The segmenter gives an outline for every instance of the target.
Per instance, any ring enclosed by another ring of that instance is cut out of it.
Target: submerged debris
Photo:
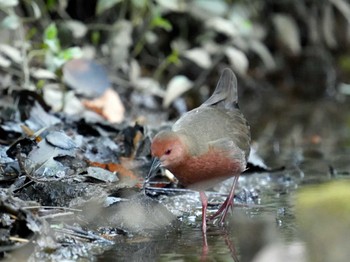
[[[31,242],[36,236],[37,244],[31,252],[34,259],[60,260],[64,258],[87,257],[93,252],[103,252],[119,234],[144,234],[150,230],[159,230],[173,222],[174,216],[161,204],[143,194],[141,188],[142,178],[148,168],[150,160],[148,144],[150,139],[142,125],[127,126],[111,124],[104,121],[90,123],[87,119],[59,114],[52,114],[48,108],[35,101],[36,96],[31,96],[22,118],[3,119],[0,126],[5,138],[13,138],[0,147],[0,187],[9,189],[2,189],[0,203],[2,227],[0,231],[0,251],[2,256],[18,256],[9,253]],[[136,190],[133,194],[124,195],[121,199],[116,192],[125,189]],[[14,197],[4,197],[10,194]],[[11,109],[14,105],[8,105]]]
[[[36,238],[41,231],[42,227],[42,223],[39,218],[23,208],[24,202],[17,198],[10,197],[8,190],[1,190],[0,193],[0,257],[4,257],[7,252],[14,251],[25,246],[31,242]]]

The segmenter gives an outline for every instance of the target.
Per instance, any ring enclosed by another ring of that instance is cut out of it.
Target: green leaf
[[[172,52],[167,58],[168,63],[174,64],[177,65],[181,62],[179,58],[179,52],[177,50],[173,50]]]
[[[31,40],[38,32],[37,28],[35,27],[31,27],[30,29],[29,27],[26,35],[26,40]]]
[[[61,51],[57,56],[65,61],[66,61],[70,60],[74,58],[78,58],[82,56],[82,51],[80,47],[71,47],[73,48],[68,48]]]
[[[123,0],[99,0],[97,4],[96,11],[98,15],[99,15],[108,9],[112,7],[122,1]]]
[[[99,42],[100,44],[101,35],[99,31],[93,31],[91,35],[91,40],[94,45],[98,45]]]
[[[47,8],[49,11],[53,11],[56,7],[57,1],[55,0],[47,0],[46,3]]]
[[[44,41],[45,44],[48,48],[50,50],[54,53],[55,53],[59,52],[60,48],[60,44],[58,40],[56,39],[51,40],[49,39]]]
[[[339,62],[338,62],[341,69],[349,73],[350,71],[350,56],[346,55],[339,57]]]
[[[49,49],[50,50],[55,53],[59,52],[60,48],[61,50],[59,39],[57,38],[58,32],[56,25],[53,23],[52,23],[45,29],[44,34],[44,42],[45,44]]]
[[[158,27],[163,29],[167,31],[171,31],[172,30],[172,26],[170,22],[166,19],[163,18],[159,16],[157,16],[153,18],[151,24],[152,27]]]
[[[45,29],[44,34],[44,40],[52,40],[57,38],[58,31],[57,30],[56,24],[52,23]]]

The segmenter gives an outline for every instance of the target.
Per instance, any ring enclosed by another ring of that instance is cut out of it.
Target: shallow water
[[[226,225],[222,227],[209,223],[207,235],[207,247],[204,242],[204,237],[201,231],[201,207],[198,193],[192,193],[169,197],[163,197],[162,201],[168,209],[179,216],[179,222],[169,229],[151,234],[144,238],[132,237],[119,241],[115,246],[98,258],[101,261],[111,261],[117,257],[119,261],[248,261],[266,244],[277,242],[286,244],[300,241],[295,226],[295,219],[293,213],[293,193],[297,187],[295,181],[300,179],[300,172],[294,170],[281,172],[273,174],[271,173],[255,174],[240,178],[240,188],[237,195],[233,214],[228,217]],[[209,191],[209,201],[217,203],[224,199],[224,195]],[[249,196],[242,202],[242,195],[255,195],[250,192],[259,190],[258,197],[253,201]],[[215,210],[216,206],[211,206],[211,213]],[[230,180],[223,185],[230,184]],[[259,181],[259,188],[256,186]]]
[[[295,215],[295,196],[301,188],[340,178],[347,178],[349,169],[348,154],[333,155],[331,160],[326,162],[320,159],[318,154],[304,157],[303,162],[296,166],[273,172],[246,174],[240,177],[235,199],[235,206],[233,212],[228,218],[224,227],[208,223],[207,242],[205,246],[204,237],[201,231],[201,203],[197,192],[160,197],[160,201],[179,219],[171,227],[157,232],[148,233],[146,237],[136,237],[130,236],[121,240],[111,249],[98,257],[98,261],[115,261],[116,256],[121,261],[253,261],[257,262],[263,261],[258,252],[273,246],[274,251],[269,255],[271,260],[286,259],[285,261],[306,261],[305,246],[298,230]],[[208,212],[215,212],[218,203],[223,202],[232,182],[227,181],[207,193],[211,205]]]
[[[236,193],[233,214],[229,216],[224,227],[208,224],[207,241],[207,247],[204,243],[204,237],[201,231],[201,205],[198,193],[183,193],[172,196],[164,196],[159,199],[170,211],[178,217],[178,221],[173,226],[162,231],[149,234],[145,237],[140,239],[130,236],[126,239],[123,239],[108,251],[98,257],[99,261],[115,261],[115,257],[120,261],[250,261],[258,262],[265,261],[307,261],[307,250],[302,237],[302,233],[298,226],[295,211],[295,198],[299,191],[303,188],[329,181],[350,178],[350,142],[348,128],[346,124],[349,118],[347,106],[343,104],[341,109],[337,106],[319,106],[312,110],[308,107],[295,106],[299,115],[292,119],[285,116],[279,119],[269,115],[276,122],[265,125],[265,129],[255,130],[256,136],[260,138],[253,144],[258,154],[272,170],[268,172],[245,174],[240,177]],[[232,182],[227,181],[207,193],[210,203],[209,212],[214,212],[219,203],[223,202]],[[303,122],[303,116],[309,116],[310,122]],[[291,110],[287,110],[291,116]]]

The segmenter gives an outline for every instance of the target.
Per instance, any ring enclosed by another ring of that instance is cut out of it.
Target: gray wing
[[[240,148],[237,144],[228,137],[227,138],[223,138],[213,141],[209,142],[209,147],[216,148],[221,150],[228,153],[226,155],[232,159],[236,159],[240,162],[242,163],[243,169],[245,168],[247,160],[246,152]]]
[[[238,109],[228,111],[224,111],[216,108],[208,107],[200,107],[187,113],[174,124],[172,130],[176,132],[184,134],[192,144],[193,154],[200,154],[206,152],[210,143],[224,139],[224,141],[232,141],[243,151],[246,159],[248,157],[250,149],[250,128],[245,119]],[[202,142],[206,140],[206,144]]]
[[[224,141],[230,144],[232,141],[243,153],[246,160],[250,150],[250,129],[248,124],[244,117],[238,108],[237,80],[232,70],[226,68],[223,72],[219,80],[216,88],[212,96],[199,107],[183,115],[173,126],[173,131],[184,134],[187,137],[194,155],[203,153],[207,151],[210,144],[218,146],[224,145],[222,143],[215,144],[218,141]]]

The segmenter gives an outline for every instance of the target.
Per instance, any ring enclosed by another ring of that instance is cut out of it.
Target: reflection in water
[[[162,197],[161,201],[170,211],[178,216],[178,222],[170,228],[165,228],[160,231],[146,232],[141,236],[137,235],[121,236],[114,247],[102,255],[98,257],[99,261],[123,261],[238,261],[242,262],[249,261],[259,262],[264,261],[305,261],[305,247],[300,240],[296,225],[294,213],[294,197],[297,190],[302,187],[332,179],[332,176],[339,176],[340,172],[333,174],[328,173],[324,163],[320,162],[319,155],[304,155],[303,163],[297,167],[289,168],[275,172],[258,173],[241,176],[235,200],[235,207],[224,228],[208,223],[207,234],[203,237],[201,229],[201,204],[197,193],[188,193],[180,195]],[[214,213],[218,205],[225,198],[225,194],[208,192],[209,202],[209,211]],[[344,169],[346,157],[342,163],[339,157],[331,164],[338,170],[345,170],[348,166],[348,161]],[[225,189],[220,188],[220,192],[225,193]],[[271,260],[264,260],[267,256]],[[231,181],[226,181],[229,186]],[[289,260],[283,259],[289,256]]]
[[[204,238],[200,227],[190,227],[182,223],[179,228],[175,228],[162,232],[155,233],[151,236],[122,238],[118,241],[114,247],[97,258],[100,261],[187,261],[239,261],[236,248],[236,241],[227,229],[210,226]]]
[[[250,122],[257,152],[269,167],[274,168],[276,172],[245,174],[239,178],[234,211],[223,229],[209,222],[206,236],[204,238],[201,231],[201,207],[199,198],[197,193],[192,194],[188,192],[171,196],[160,197],[160,201],[174,214],[178,217],[179,223],[171,229],[165,229],[161,232],[148,232],[146,237],[135,236],[121,237],[114,248],[99,257],[101,261],[115,260],[122,261],[249,261],[259,262],[266,261],[305,261],[305,246],[300,238],[295,219],[295,195],[300,188],[343,177],[349,177],[350,172],[349,151],[350,144],[349,127],[350,112],[348,104],[325,100],[304,103],[295,101],[289,103],[279,98],[274,99],[267,91],[259,101],[253,99],[243,108],[249,112],[244,112]],[[214,212],[225,199],[232,181],[228,181],[214,188],[215,192],[207,192],[210,204],[208,212]]]
[[[98,258],[102,261],[114,261],[116,257],[120,261],[236,261],[251,261],[258,252],[268,244],[275,243],[291,243],[298,240],[295,229],[293,212],[290,196],[295,190],[303,175],[296,169],[272,173],[254,174],[240,178],[241,193],[237,197],[233,214],[229,218],[225,227],[220,227],[212,223],[208,224],[207,234],[203,236],[200,219],[201,219],[200,202],[198,194],[192,193],[163,198],[162,201],[169,210],[177,213],[181,221],[169,228],[165,228],[159,231],[147,232],[140,236],[119,237],[116,246]],[[208,196],[211,203],[209,212],[214,212],[217,207],[216,203],[220,203],[225,195],[209,192]]]

